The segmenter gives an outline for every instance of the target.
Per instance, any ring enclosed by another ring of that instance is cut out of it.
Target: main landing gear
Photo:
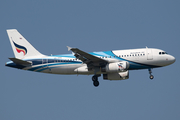
[[[95,75],[92,77],[93,85],[96,87],[100,86],[99,85],[98,77],[102,75]]]
[[[155,77],[151,74],[152,72],[151,67],[149,70],[148,68],[150,76],[149,77],[151,80]]]

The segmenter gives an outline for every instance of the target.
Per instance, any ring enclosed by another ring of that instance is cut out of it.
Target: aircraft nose
[[[170,56],[169,60],[171,63],[172,65],[176,60],[174,56]]]

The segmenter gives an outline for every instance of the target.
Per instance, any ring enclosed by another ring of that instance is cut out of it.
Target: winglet
[[[72,48],[71,47],[67,46],[69,52]]]

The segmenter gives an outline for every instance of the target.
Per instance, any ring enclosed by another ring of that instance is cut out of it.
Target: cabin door
[[[147,60],[153,60],[153,56],[152,49],[150,49],[146,48],[147,56]]]

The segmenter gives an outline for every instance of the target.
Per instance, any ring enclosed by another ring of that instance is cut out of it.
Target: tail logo
[[[16,50],[18,53],[23,52],[24,55],[28,54],[27,53],[27,49],[23,46],[16,44],[13,40],[13,42],[15,46]]]

